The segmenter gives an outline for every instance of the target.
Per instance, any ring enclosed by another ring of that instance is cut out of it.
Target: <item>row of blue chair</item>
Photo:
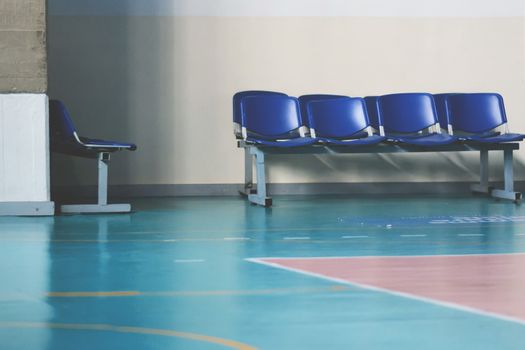
[[[361,98],[338,95],[305,95],[298,98],[290,97],[283,93],[267,91],[243,91],[234,95],[234,129],[237,137],[256,145],[270,147],[296,147],[320,144],[335,146],[368,146],[386,142],[425,147],[442,146],[458,142],[491,143],[499,143],[520,141],[524,139],[525,135],[510,133],[502,97],[495,93],[460,93],[431,95],[427,93],[405,93]]]
[[[467,151],[478,151],[480,155],[480,182],[470,187],[473,192],[489,194],[496,198],[521,201],[521,192],[514,192],[513,169],[513,151],[519,149],[518,141],[522,141],[525,135],[510,133],[502,97],[494,93],[456,93],[432,95],[427,93],[407,93],[378,96],[369,96],[364,98],[322,94],[306,95],[296,98],[278,92],[264,91],[242,91],[233,96],[233,117],[235,134],[239,140],[237,145],[245,150],[245,183],[242,191],[251,203],[270,207],[273,201],[268,195],[266,186],[265,163],[266,155],[275,154],[371,153]],[[504,151],[504,189],[493,189],[489,183],[489,151]],[[253,160],[257,171],[256,186],[253,182]]]

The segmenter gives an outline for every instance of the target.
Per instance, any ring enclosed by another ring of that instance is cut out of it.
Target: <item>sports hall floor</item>
[[[405,197],[325,197],[277,196],[271,209],[252,206],[239,197],[143,199],[133,201],[135,212],[128,215],[61,216],[52,218],[0,218],[0,349],[164,349],[404,349],[478,349],[525,349],[525,206],[481,197],[419,196]]]

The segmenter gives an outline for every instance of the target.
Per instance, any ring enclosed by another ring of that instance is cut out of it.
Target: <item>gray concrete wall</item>
[[[46,23],[46,0],[0,0],[0,93],[43,93],[47,91]]]

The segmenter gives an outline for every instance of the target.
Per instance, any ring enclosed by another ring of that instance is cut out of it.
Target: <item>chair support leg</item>
[[[516,202],[520,201],[522,196],[520,192],[515,192],[514,189],[513,166],[513,150],[504,150],[504,189],[502,190],[496,189],[491,192],[491,195],[496,198],[507,199],[512,200]]]
[[[475,184],[471,186],[471,191],[477,193],[491,194],[492,189],[489,185],[489,155],[488,150],[480,150],[480,184]]]
[[[244,159],[245,173],[244,188],[240,191],[240,195],[247,196],[252,193],[256,193],[256,192],[253,188],[253,156],[250,152],[250,148],[244,148],[244,153],[245,161]]]
[[[74,214],[89,213],[127,213],[131,211],[131,207],[130,204],[107,204],[108,182],[108,167],[110,159],[110,154],[104,152],[99,154],[98,163],[98,199],[97,204],[95,204],[62,205],[60,208],[62,213]]]
[[[249,202],[266,207],[270,207],[272,204],[272,199],[269,197],[267,197],[266,183],[265,168],[265,156],[263,152],[256,147],[250,147],[250,154],[255,156],[256,161],[257,193],[250,193],[248,196]]]
[[[98,205],[107,205],[107,199],[108,177],[108,164],[110,160],[110,153],[100,153],[98,161]]]

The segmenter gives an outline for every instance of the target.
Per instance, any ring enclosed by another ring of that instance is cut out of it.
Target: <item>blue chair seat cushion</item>
[[[411,145],[427,147],[447,145],[457,142],[458,138],[456,136],[441,134],[433,133],[435,134],[428,134],[420,136],[403,136],[387,137],[397,142]]]
[[[367,137],[355,139],[347,140],[341,140],[325,138],[320,138],[319,141],[326,144],[330,145],[339,146],[350,146],[348,147],[356,146],[360,146],[373,145],[378,144],[386,140],[386,137],[377,135],[373,135]]]
[[[525,136],[525,135],[521,134],[512,133],[509,133],[505,134],[501,134],[492,136],[476,135],[472,135],[464,138],[467,140],[470,141],[485,143],[498,143],[511,142],[520,141],[524,140]]]
[[[299,147],[312,145],[317,143],[319,139],[306,137],[296,138],[280,141],[274,141],[259,139],[252,138],[248,137],[245,142],[253,143],[257,145],[271,147],[284,148]]]

